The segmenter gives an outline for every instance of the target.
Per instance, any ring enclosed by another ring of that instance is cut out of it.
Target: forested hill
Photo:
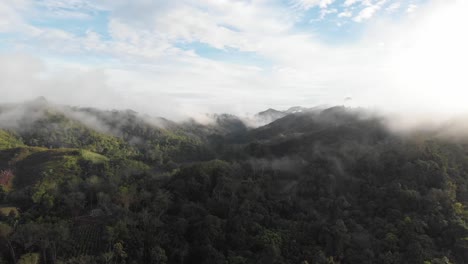
[[[234,115],[213,115],[209,124],[201,124],[193,120],[179,123],[139,114],[130,110],[112,111],[55,105],[41,98],[30,103],[0,105],[0,263],[33,263],[37,264],[80,263],[197,263],[216,264],[269,263],[314,264],[349,263],[420,263],[425,264],[468,263],[468,139],[440,137],[441,132],[425,128],[416,133],[394,134],[387,129],[382,118],[368,114],[363,110],[340,107],[307,109],[293,108],[287,111],[267,110],[255,116],[264,126],[253,128]]]

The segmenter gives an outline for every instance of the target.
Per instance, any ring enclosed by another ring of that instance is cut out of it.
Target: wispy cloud
[[[363,0],[345,0],[344,5],[344,6],[348,7],[353,5],[362,1]]]
[[[409,4],[406,10],[407,13],[412,13],[416,10],[418,6],[415,4]]]
[[[391,4],[386,8],[386,11],[390,12],[394,12],[398,10],[399,8],[400,10],[401,4],[400,2],[396,2]]]
[[[347,18],[352,17],[352,12],[348,10],[346,10],[338,14],[338,17],[345,17]]]
[[[375,15],[377,11],[379,11],[382,7],[387,1],[388,0],[382,0],[378,2],[377,2],[374,4],[369,3],[367,4],[368,6],[361,10],[358,15],[353,18],[354,21],[357,22],[361,22],[365,20],[367,20],[371,18]]]
[[[309,9],[317,6],[321,8],[327,8],[327,6],[331,5],[336,0],[294,0],[294,5],[300,8],[307,10]]]

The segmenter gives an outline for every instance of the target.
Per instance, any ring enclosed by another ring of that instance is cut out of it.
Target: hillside
[[[297,107],[289,111],[276,112],[270,109],[264,115],[277,115],[271,123],[252,129],[236,116],[216,114],[210,124],[200,124],[193,120],[181,123],[145,116],[132,111],[110,111],[54,105],[41,99],[24,104],[0,106],[0,244],[0,263],[25,263],[26,258],[39,258],[35,263],[281,263],[310,263],[319,264],[342,263],[468,263],[468,140],[445,138],[428,129],[423,133],[401,135],[389,131],[381,117],[368,114],[365,110],[340,107],[309,110]]]
[[[0,149],[7,149],[16,147],[21,146],[23,146],[23,142],[19,139],[13,134],[9,132],[2,129],[0,129]]]

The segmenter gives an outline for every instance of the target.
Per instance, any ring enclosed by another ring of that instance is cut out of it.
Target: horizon
[[[69,119],[77,121],[84,125],[97,131],[108,131],[108,128],[100,127],[104,124],[87,111],[126,113],[130,111],[132,115],[147,124],[159,128],[164,128],[170,123],[181,125],[187,125],[193,122],[203,126],[220,125],[220,119],[230,118],[239,121],[249,129],[254,129],[266,126],[284,117],[295,115],[307,115],[311,117],[324,111],[332,109],[339,109],[343,110],[342,114],[357,115],[360,119],[377,121],[388,131],[395,135],[410,136],[414,133],[435,133],[434,136],[447,139],[451,138],[457,140],[468,138],[467,134],[468,128],[465,124],[468,117],[466,113],[449,115],[433,112],[410,112],[386,111],[358,106],[342,105],[319,105],[310,107],[298,106],[292,106],[281,109],[269,108],[253,113],[242,113],[216,112],[194,113],[175,118],[159,115],[153,115],[143,112],[139,112],[129,108],[103,108],[86,105],[71,105],[54,102],[43,96],[39,96],[35,99],[8,103],[0,103],[0,129],[10,128],[17,129],[19,125],[18,121],[25,122],[31,124],[46,117],[44,115],[49,109]],[[35,111],[31,112],[31,103]]]

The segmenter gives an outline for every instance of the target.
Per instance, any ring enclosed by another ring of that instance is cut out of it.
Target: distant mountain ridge
[[[259,126],[267,125],[268,124],[276,120],[284,117],[290,114],[294,114],[320,111],[326,109],[326,106],[320,106],[309,108],[304,107],[300,106],[295,106],[291,107],[286,110],[278,110],[271,108],[268,109],[259,113],[255,114],[253,118],[255,123]]]

